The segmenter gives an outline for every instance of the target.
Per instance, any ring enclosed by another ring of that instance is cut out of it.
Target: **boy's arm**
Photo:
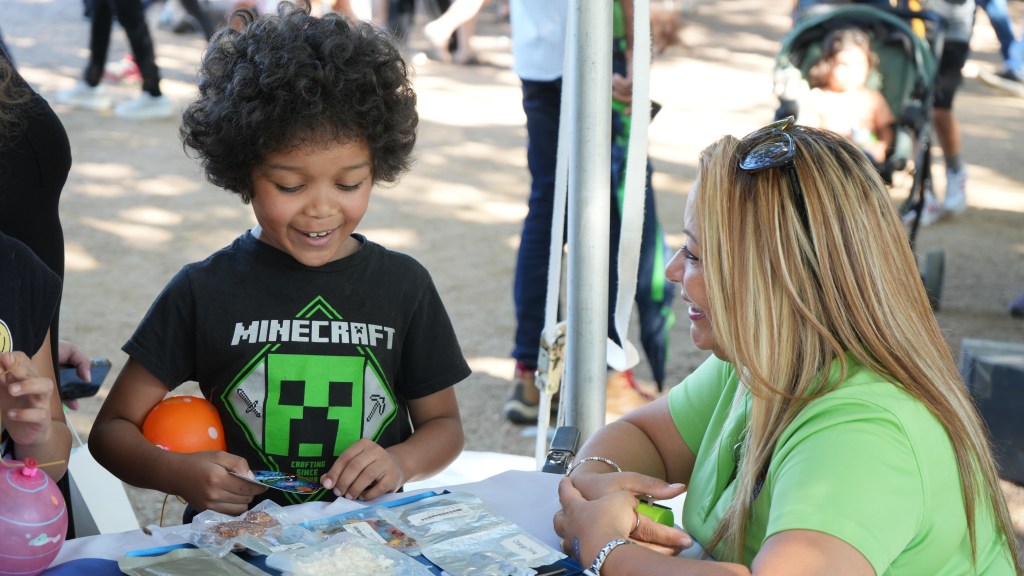
[[[387,448],[400,464],[404,473],[405,482],[415,481],[433,476],[442,471],[458,457],[464,447],[464,435],[454,385],[424,397],[409,401],[408,406],[414,429],[413,434],[405,441]]]
[[[144,367],[130,357],[113,385],[97,416],[89,440],[90,450],[96,460],[123,481],[135,486],[183,496],[196,510],[213,509],[223,513],[235,515],[245,512],[252,497],[267,489],[228,474],[229,470],[245,475],[250,469],[243,458],[219,451],[182,454],[167,451],[152,444],[141,432],[147,414],[169,393],[167,387]]]

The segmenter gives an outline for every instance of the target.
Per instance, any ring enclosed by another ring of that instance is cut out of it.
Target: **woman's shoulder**
[[[852,360],[847,363],[847,371],[843,380],[832,390],[808,404],[806,416],[813,413],[834,415],[842,413],[842,418],[852,420],[873,420],[894,422],[909,433],[913,430],[919,433],[930,434],[937,431],[938,421],[922,402],[891,377],[890,377]]]

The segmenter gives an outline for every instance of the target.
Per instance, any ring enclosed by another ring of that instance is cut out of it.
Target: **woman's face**
[[[716,339],[708,305],[702,258],[701,236],[694,209],[697,192],[694,187],[688,196],[684,222],[684,231],[686,238],[683,245],[672,258],[666,268],[666,278],[681,287],[680,296],[687,306],[687,313],[691,323],[690,330],[691,338],[698,349],[713,351],[717,357],[724,358]]]

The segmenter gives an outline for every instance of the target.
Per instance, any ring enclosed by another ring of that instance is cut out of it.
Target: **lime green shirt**
[[[755,500],[747,529],[743,562],[749,566],[766,538],[788,529],[811,529],[838,537],[861,551],[879,575],[956,575],[973,574],[968,530],[954,452],[943,426],[920,402],[851,359],[846,380],[835,390],[809,403],[781,435],[774,451],[763,486]],[[670,393],[670,408],[674,422],[687,446],[697,455],[683,510],[683,526],[699,542],[708,542],[735,492],[734,475],[740,439],[748,418],[749,391],[736,410],[731,409],[739,382],[733,366],[712,356]],[[1006,541],[998,535],[988,503],[976,507],[978,574],[1014,574]]]

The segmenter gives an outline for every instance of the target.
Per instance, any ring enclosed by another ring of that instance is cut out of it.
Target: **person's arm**
[[[648,495],[658,500],[672,499],[684,492],[694,466],[695,456],[682,439],[673,421],[666,396],[628,414],[619,420],[602,427],[580,449],[569,470],[569,478],[587,500],[596,500],[610,494],[623,491],[635,495]],[[632,538],[646,543],[655,548],[676,553],[692,544],[689,537],[675,528],[663,526],[631,512],[623,511],[628,521],[635,522],[630,526]],[[619,467],[624,473],[616,473]]]
[[[599,456],[613,461],[623,469],[674,483],[688,483],[697,456],[683,441],[676,427],[671,414],[668,397],[662,397],[599,429],[578,451],[575,461],[582,462],[587,456]],[[588,461],[580,464],[572,470],[572,477],[576,479],[585,474],[614,472],[609,466],[599,461]]]
[[[132,485],[182,496],[198,511],[209,509],[231,515],[243,514],[255,495],[267,489],[232,475],[228,471],[244,475],[250,471],[246,459],[221,451],[212,451],[184,454],[167,451],[154,445],[142,435],[142,427],[147,415],[167,394],[168,388],[136,360],[129,358],[110,390],[98,414],[89,439],[90,450],[96,460],[123,481]]]
[[[896,119],[891,109],[882,94],[876,91],[874,94],[876,101],[876,113],[874,116],[876,137],[880,144],[883,152],[878,160],[884,160],[888,153],[894,147],[895,135],[894,128]]]
[[[461,453],[464,443],[464,435],[454,387],[448,387],[425,397],[408,401],[408,406],[414,432],[403,442],[384,448],[365,438],[354,443],[341,454],[330,469],[320,478],[324,488],[333,489],[337,496],[352,499],[371,500],[387,493],[395,491],[407,482],[432,476],[444,469]]]
[[[606,556],[599,572],[604,576],[652,576],[685,574],[695,576],[741,575],[770,576],[816,576],[822,574],[841,576],[874,576],[874,570],[863,555],[852,546],[836,537],[812,530],[789,530],[775,534],[767,539],[754,559],[751,570],[741,564],[679,557],[664,554],[644,546],[629,544],[618,545]],[[559,486],[559,498],[563,509],[554,518],[555,531],[562,537],[563,550],[572,555],[579,551],[577,561],[588,568],[607,544],[621,538],[629,539],[637,500],[632,493],[625,491],[611,493],[597,500],[587,500],[575,487],[571,479],[563,479]]]
[[[33,458],[40,464],[46,464],[44,469],[51,478],[59,479],[66,473],[71,446],[71,434],[65,419],[52,362],[49,330],[41,346],[31,358],[23,352],[17,351],[0,354],[0,414],[14,444],[14,454],[17,459]]]

